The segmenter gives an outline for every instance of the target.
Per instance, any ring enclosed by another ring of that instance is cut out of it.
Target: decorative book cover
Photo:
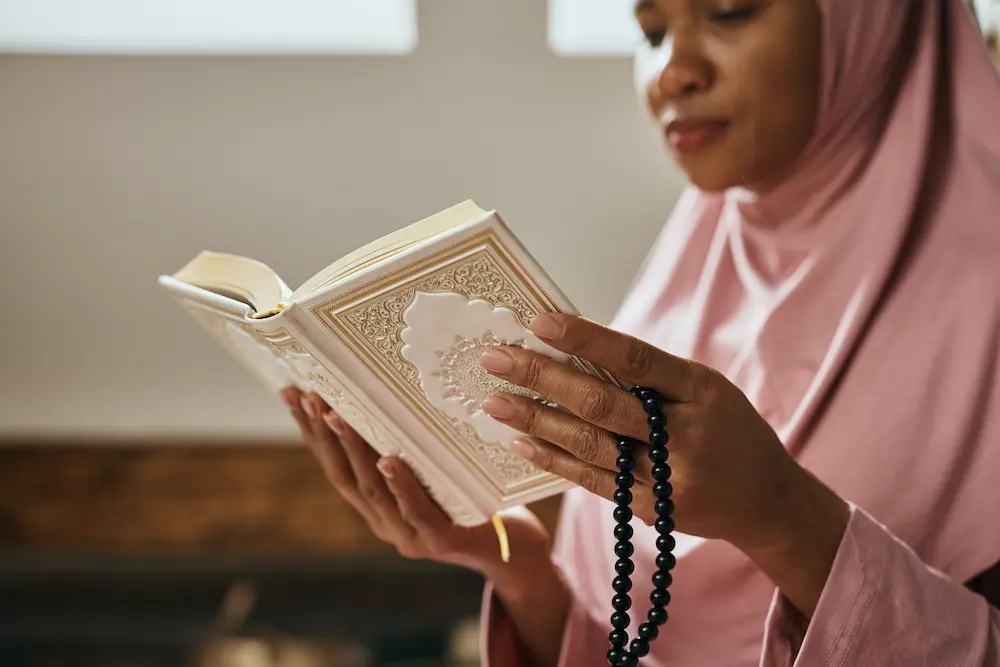
[[[506,391],[530,396],[530,392],[492,376],[477,364],[484,350],[501,344],[522,346],[614,383],[616,379],[585,361],[565,355],[542,342],[525,327],[538,312],[576,312],[568,300],[496,214],[465,203],[466,218],[433,235],[387,251],[371,252],[350,270],[310,281],[307,295],[288,294],[276,313],[262,318],[251,305],[165,275],[160,280],[183,306],[264,384],[274,391],[291,384],[317,392],[381,454],[402,456],[413,467],[437,501],[457,524],[472,525],[486,522],[494,512],[563,492],[569,483],[540,470],[511,452],[508,446],[520,433],[488,417],[479,406],[489,394]]]

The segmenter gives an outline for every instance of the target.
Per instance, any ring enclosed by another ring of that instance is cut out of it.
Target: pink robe
[[[815,614],[806,625],[749,559],[727,543],[678,534],[670,618],[641,664],[651,667],[856,667],[1000,667],[1000,614],[962,584],[1000,562],[1000,80],[961,0],[819,0],[824,19],[821,113],[813,136],[790,180],[768,193],[687,191],[632,285],[613,325],[662,349],[716,367],[740,387],[798,460],[855,507]],[[612,504],[580,489],[567,494],[554,554],[574,597],[562,644],[562,666],[597,667],[605,664],[614,572]],[[484,654],[489,667],[520,666],[508,620],[488,589],[484,604]],[[645,612],[655,554],[655,531],[634,519],[633,626]]]
[[[724,626],[735,618],[759,615],[762,600],[736,586],[728,600],[739,607],[692,638],[681,636],[682,630],[669,627],[677,616],[672,616],[655,643],[681,641],[687,646],[671,652],[670,658],[648,657],[640,662],[647,666],[806,667],[995,667],[1000,665],[1000,611],[988,604],[985,599],[922,561],[912,550],[862,510],[855,508],[816,612],[809,624],[777,593],[763,603],[767,610],[764,624],[746,623],[744,628]],[[597,619],[574,598],[562,643],[560,667],[604,667],[610,626],[606,618]],[[512,629],[495,597],[488,592],[483,606],[485,667],[513,667],[522,665]],[[559,549],[563,569],[586,566],[585,559],[568,551],[585,548],[574,540],[562,540]],[[691,608],[670,610],[680,616]],[[712,610],[694,610],[700,615]]]

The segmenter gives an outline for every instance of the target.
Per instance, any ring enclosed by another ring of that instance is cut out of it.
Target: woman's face
[[[704,190],[715,191],[737,186],[764,190],[782,178],[808,142],[818,113],[820,90],[821,16],[816,0],[639,0],[634,11],[646,37],[636,56],[636,81],[653,118],[662,127],[664,139],[693,184]]]

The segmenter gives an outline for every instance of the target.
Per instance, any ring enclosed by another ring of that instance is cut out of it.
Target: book
[[[172,275],[161,275],[158,282],[186,312],[271,392],[293,385],[319,395],[381,455],[403,458],[455,524],[470,526],[485,523],[500,511],[564,492],[570,483],[535,467],[509,450],[512,441],[523,434],[492,419],[481,410],[481,402],[491,393],[512,392],[550,404],[548,399],[489,374],[477,362],[485,350],[498,345],[518,345],[615,384],[616,378],[585,360],[558,351],[535,337],[526,326],[540,312],[578,312],[497,213],[467,201],[377,239],[337,260],[293,290],[270,268],[256,259],[212,251],[202,252]]]

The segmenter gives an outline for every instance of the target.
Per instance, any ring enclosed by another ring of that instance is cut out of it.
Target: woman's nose
[[[680,98],[707,89],[710,84],[710,77],[706,76],[705,68],[700,66],[696,63],[687,60],[681,61],[673,57],[662,72],[658,83],[663,95],[669,98]]]
[[[649,83],[650,101],[657,107],[706,91],[713,85],[714,79],[713,68],[695,44],[675,38],[668,43],[664,43],[660,48],[664,50],[660,60],[662,66]]]

